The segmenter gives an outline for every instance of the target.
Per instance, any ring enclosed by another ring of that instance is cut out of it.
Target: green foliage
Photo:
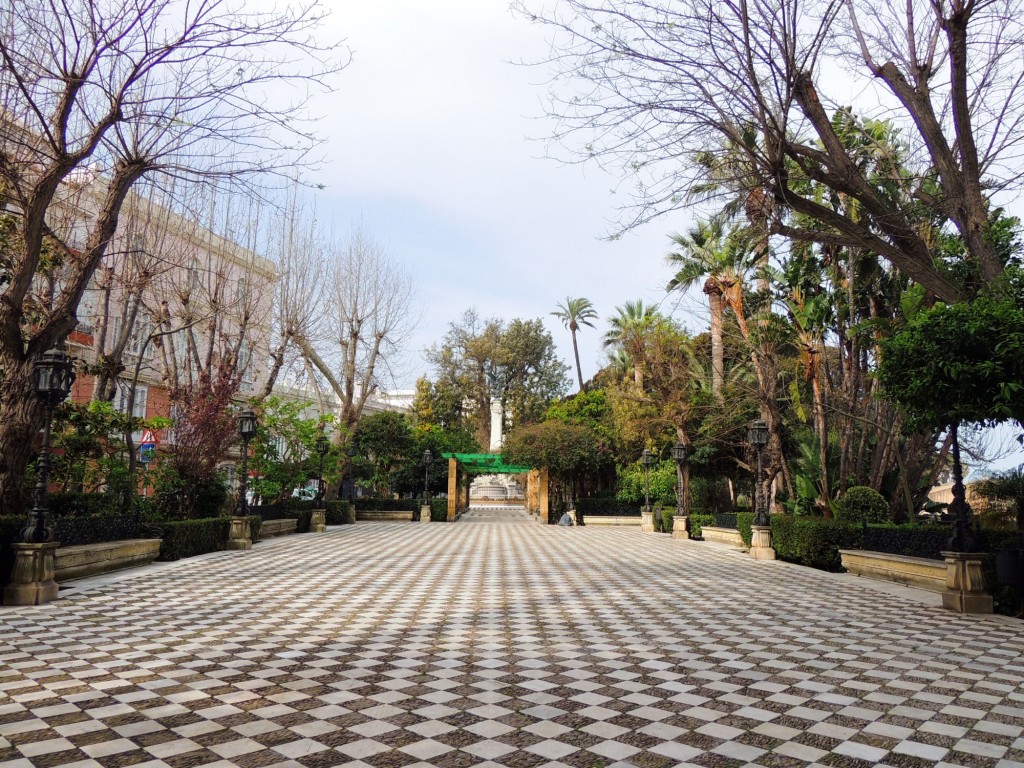
[[[594,434],[598,443],[598,448],[602,455],[609,455],[615,443],[615,426],[612,408],[607,398],[606,390],[602,388],[588,389],[554,403],[549,407],[545,415],[545,420],[561,422],[567,424],[588,427]]]
[[[704,513],[691,513],[688,517],[691,538],[700,539],[702,535],[702,531],[703,527],[714,527],[715,523],[715,519],[713,515]]]
[[[891,517],[889,505],[881,494],[869,487],[863,486],[851,486],[833,505],[833,512],[836,519],[846,522],[859,523],[865,520],[869,523],[881,523],[889,521]]]
[[[332,525],[355,524],[355,511],[347,500],[333,500],[324,502],[324,507],[326,511],[325,518],[326,525]]]
[[[328,428],[333,417],[304,417],[309,404],[270,397],[262,405],[259,428],[256,437],[249,443],[253,455],[248,464],[257,476],[251,483],[252,490],[268,504],[289,498],[294,489],[304,486],[308,480],[318,477],[322,465],[325,482],[330,485],[340,477],[340,446],[332,444],[322,460],[317,451],[317,441],[322,435],[330,439]]]
[[[1024,529],[1024,464],[997,474],[980,482],[973,487],[976,493],[987,499],[1012,501],[1016,511],[1018,528]]]
[[[422,460],[425,450],[431,450],[432,460],[429,475],[429,489],[434,493],[447,491],[448,483],[449,462],[442,454],[447,453],[479,453],[480,447],[472,433],[462,426],[445,427],[429,424],[418,424],[410,430],[411,443],[406,455],[393,471],[391,489],[396,492],[422,495],[425,481],[425,467]]]
[[[10,579],[14,562],[14,556],[13,551],[9,545],[20,540],[21,533],[27,522],[26,517],[19,515],[5,515],[0,517],[0,590],[8,584]]]
[[[259,536],[263,520],[261,516],[257,515],[250,515],[248,518],[250,526],[250,537],[253,542],[259,541]]]
[[[661,532],[670,533],[673,531],[674,523],[674,519],[676,508],[673,506],[666,506],[661,508]]]
[[[120,512],[123,496],[111,493],[76,493],[66,492],[47,494],[46,504],[50,517],[79,517],[114,514]]]
[[[832,572],[842,571],[838,549],[858,549],[861,544],[861,530],[859,525],[818,518],[771,515],[773,545],[779,558],[785,560]]]
[[[1011,296],[999,298],[982,297],[971,303],[940,304],[919,314],[900,332],[882,342],[883,355],[878,375],[887,395],[908,413],[908,429],[921,430],[941,429],[955,423],[994,423],[1009,419],[1024,420],[1024,313]]]
[[[597,469],[599,465],[598,443],[595,435],[589,428],[556,421],[546,421],[517,429],[506,438],[503,453],[505,463],[536,468],[547,467],[553,478],[563,483]]]
[[[641,513],[640,504],[629,501],[621,501],[615,498],[580,498],[575,501],[577,510],[584,516],[624,516],[639,517]]]
[[[188,520],[166,521],[159,524],[163,532],[159,561],[171,561],[225,549],[228,537],[230,524],[229,518],[208,518]]]
[[[203,480],[190,481],[178,475],[172,463],[162,463],[155,474],[153,505],[154,514],[163,519],[176,520],[204,519],[218,516],[223,512],[227,511],[228,491],[222,477],[216,476]]]
[[[392,511],[418,511],[421,504],[421,499],[414,498],[410,499],[372,498],[359,498],[354,502],[357,509],[363,511],[375,511],[379,512]]]
[[[430,501],[430,512],[431,522],[447,522],[448,506],[448,500],[444,498],[432,498]]]
[[[752,542],[752,532],[751,528],[754,517],[753,513],[747,512],[739,512],[737,515],[737,528],[739,531],[742,539],[745,546],[750,547]]]
[[[663,461],[650,468],[650,495],[651,503],[675,504],[677,476],[675,463],[671,461]],[[618,487],[616,494],[617,499],[642,505],[645,499],[645,471],[641,462],[637,461],[624,467],[620,467],[617,475]]]
[[[383,495],[393,490],[394,474],[402,461],[413,457],[413,441],[411,429],[408,421],[403,414],[387,411],[365,415],[356,426],[352,442],[359,456],[365,460],[370,473],[368,485],[379,495]]]

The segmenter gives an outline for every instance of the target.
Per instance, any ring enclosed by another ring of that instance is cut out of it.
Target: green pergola
[[[453,522],[457,513],[459,489],[457,478],[460,466],[466,475],[505,474],[528,474],[527,488],[534,482],[539,489],[541,510],[545,518],[547,514],[547,469],[540,469],[537,474],[531,474],[535,468],[520,465],[506,464],[501,454],[465,453],[442,453],[442,457],[449,459],[448,519]],[[466,489],[466,504],[468,504],[468,484]]]

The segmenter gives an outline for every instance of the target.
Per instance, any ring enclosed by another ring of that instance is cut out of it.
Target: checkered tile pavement
[[[751,559],[734,551],[627,529],[566,528],[527,523],[521,514],[488,511],[454,524],[366,523],[265,542],[250,552],[226,552],[134,573],[128,579],[64,591],[58,603],[36,608],[0,608],[0,767],[225,766],[483,767],[732,766],[1024,766],[1024,623],[1002,618],[965,617],[802,568]]]

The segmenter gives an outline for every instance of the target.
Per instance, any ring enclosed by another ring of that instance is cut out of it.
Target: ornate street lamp
[[[764,497],[763,486],[762,454],[764,447],[769,443],[770,431],[768,426],[761,418],[751,422],[748,426],[748,440],[755,450],[756,456],[755,497],[755,513],[753,524],[757,526],[771,526]]]
[[[238,431],[243,443],[242,453],[240,494],[236,508],[236,516],[243,517],[248,517],[248,501],[247,497],[248,481],[248,475],[247,462],[249,441],[255,436],[259,426],[258,417],[251,409],[247,409],[237,416]]]
[[[43,437],[36,467],[36,482],[33,507],[30,511],[28,525],[22,530],[22,540],[26,543],[41,543],[50,541],[53,536],[52,529],[48,528],[45,521],[51,435],[52,410],[67,398],[76,378],[70,357],[63,351],[55,348],[45,352],[34,365],[32,376],[33,388],[44,407],[44,418]]]
[[[644,467],[645,475],[645,505],[644,509],[647,514],[651,514],[651,508],[649,494],[649,472],[650,468],[654,463],[654,455],[649,449],[645,448],[641,456],[641,462]]]
[[[684,488],[684,467],[688,459],[690,446],[681,442],[677,442],[671,449],[671,454],[677,466],[677,488],[678,486],[676,516],[687,520],[686,527],[687,533],[689,530],[688,513],[689,509],[689,501],[688,494],[684,493],[689,489]]]
[[[323,479],[323,468],[325,457],[330,448],[330,441],[322,432],[317,438],[315,445],[315,450],[319,457],[319,464],[317,481],[318,481],[316,500],[317,503],[321,502],[325,493],[326,488]]]
[[[429,494],[429,481],[431,464],[433,460],[433,456],[432,452],[428,447],[423,454],[423,462],[425,466],[425,476],[424,497],[423,506],[428,508],[430,503]]]

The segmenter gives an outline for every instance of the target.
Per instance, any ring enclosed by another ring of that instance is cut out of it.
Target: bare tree
[[[390,256],[386,250],[361,228],[357,226],[346,243],[329,251],[322,278],[327,284],[325,303],[305,321],[306,327],[296,329],[294,339],[301,353],[339,400],[339,425],[347,432],[359,419],[368,400],[393,373],[404,345],[415,325],[413,282],[409,274]]]
[[[303,98],[281,107],[268,100],[267,92],[280,83],[305,91],[339,68],[312,36],[322,16],[315,0],[285,11],[249,12],[226,0],[202,0],[184,5],[173,0],[142,0],[130,4],[88,0],[21,0],[5,5],[0,50],[0,192],[6,236],[0,256],[0,502],[8,512],[21,508],[21,481],[43,413],[30,385],[33,363],[45,350],[61,344],[76,324],[78,307],[86,288],[113,243],[122,209],[132,187],[143,177],[161,183],[229,181],[252,186],[255,179],[301,161],[314,142],[302,123]],[[56,275],[51,293],[39,302],[40,275]],[[80,223],[66,230],[56,225],[60,212]],[[76,185],[91,191],[74,199]]]
[[[519,11],[556,28],[553,61],[559,78],[587,84],[556,95],[551,111],[563,120],[556,140],[568,142],[582,157],[623,168],[635,182],[635,201],[622,223],[627,228],[689,203],[690,192],[708,181],[702,156],[709,152],[733,152],[731,183],[714,182],[729,194],[746,193],[771,233],[802,241],[864,249],[879,254],[942,300],[961,298],[964,288],[945,274],[933,249],[934,224],[950,223],[965,243],[965,258],[984,281],[994,280],[1003,267],[986,238],[990,194],[1020,186],[1024,107],[1024,9],[1020,0],[908,0],[898,5],[859,0],[782,0],[772,3],[741,0],[566,0],[532,14],[533,0],[517,0]],[[881,173],[860,164],[831,118],[860,91],[864,117],[894,121],[908,147],[905,163]],[[823,188],[851,202],[839,208],[817,193]]]

